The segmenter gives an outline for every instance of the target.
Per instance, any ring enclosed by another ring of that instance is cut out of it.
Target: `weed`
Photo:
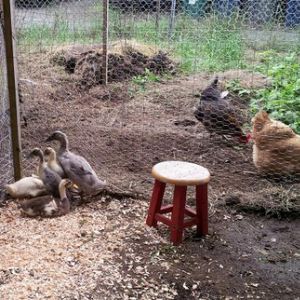
[[[271,78],[271,85],[257,91],[251,102],[251,107],[252,113],[256,113],[259,109],[263,109],[270,113],[272,117],[281,121],[291,126],[296,132],[300,133],[300,64],[299,59],[295,53],[284,56],[275,53],[271,51],[262,54],[262,63],[255,69]]]
[[[160,81],[160,77],[157,75],[153,73],[146,68],[145,71],[146,72],[142,75],[135,76],[132,80],[134,84],[138,85],[140,87],[141,91],[145,91],[146,87],[146,84],[150,82],[158,82]]]

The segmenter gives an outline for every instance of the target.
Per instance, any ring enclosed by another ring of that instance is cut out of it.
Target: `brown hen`
[[[201,122],[210,133],[214,133],[222,135],[227,135],[239,138],[239,142],[246,143],[250,140],[250,135],[245,135],[242,129],[243,125],[246,121],[241,111],[233,107],[231,103],[222,98],[222,94],[218,86],[218,77],[216,77],[212,83],[202,92],[200,98],[200,102],[197,108],[194,113],[195,117]]]

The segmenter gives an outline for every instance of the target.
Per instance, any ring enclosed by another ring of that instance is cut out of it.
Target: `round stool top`
[[[192,185],[196,185],[208,183],[210,179],[210,175],[209,171],[205,168],[199,165],[192,163],[180,161],[166,161],[157,164],[153,166],[152,171],[152,176],[156,179],[163,182],[183,186]]]

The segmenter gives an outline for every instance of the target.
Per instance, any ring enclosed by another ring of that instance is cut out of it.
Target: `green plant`
[[[232,92],[243,98],[246,97],[248,98],[249,96],[253,95],[253,91],[249,89],[247,89],[241,86],[240,81],[239,79],[235,79],[230,81],[226,84],[226,88]]]
[[[281,121],[291,126],[296,132],[300,133],[300,64],[298,56],[294,53],[284,56],[275,53],[271,51],[262,54],[262,62],[256,69],[270,78],[271,84],[264,88],[257,91],[251,102],[251,109],[254,114],[260,109],[263,109],[270,113],[272,117]]]
[[[143,91],[145,91],[146,87],[146,84],[150,82],[158,82],[160,81],[160,77],[152,72],[150,70],[146,68],[145,71],[146,72],[142,75],[134,76],[132,80],[134,84],[138,85],[141,89]]]

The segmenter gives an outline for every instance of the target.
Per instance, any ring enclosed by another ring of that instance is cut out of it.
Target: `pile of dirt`
[[[167,54],[161,51],[151,56],[147,56],[141,52],[134,50],[128,50],[125,54],[113,53],[108,53],[108,82],[121,82],[132,78],[132,77],[145,74],[146,70],[158,75],[166,74],[167,73],[173,75],[176,73],[176,64],[169,58]],[[62,55],[52,57],[52,63],[60,65],[64,67],[66,72],[70,74],[74,73],[78,76],[81,87],[91,87],[103,83],[103,54],[95,49],[81,53],[79,56],[77,52],[68,53],[67,51]]]
[[[138,75],[143,75],[147,69],[155,74],[161,75],[165,73],[175,74],[175,68],[174,64],[165,53],[160,52],[156,55],[152,57],[148,57],[139,52],[130,52],[126,55],[114,54],[108,54],[108,82],[118,82],[126,80]],[[85,87],[89,87],[103,83],[103,55],[94,51],[91,51],[83,54],[76,64],[74,71],[80,78],[80,84]]]

